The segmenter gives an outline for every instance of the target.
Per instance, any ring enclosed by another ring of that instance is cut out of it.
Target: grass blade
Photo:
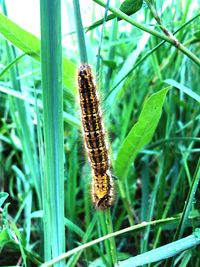
[[[75,19],[76,25],[77,37],[79,49],[81,59],[81,63],[87,63],[88,61],[87,52],[86,48],[84,32],[81,16],[79,0],[75,0],[73,1],[74,9]]]
[[[7,198],[8,198],[9,194],[5,192],[0,192],[0,209],[1,207]]]
[[[189,88],[185,87],[184,85],[179,83],[176,81],[172,79],[167,79],[165,80],[164,81],[164,82],[178,89],[182,92],[183,92],[195,100],[200,103],[200,96]]]
[[[162,260],[173,256],[178,254],[183,251],[193,247],[200,244],[200,231],[198,228],[193,234],[179,240],[150,251],[139,255],[135,257],[129,258],[129,259],[122,262],[119,262],[119,266],[122,267],[132,267],[141,266],[141,265]]]
[[[43,97],[44,117],[44,145],[45,153],[44,172],[43,191],[44,219],[45,256],[45,260],[48,260],[59,255],[64,251],[65,238],[64,231],[64,160],[63,155],[64,151],[63,140],[63,104],[62,81],[62,58],[61,35],[61,2],[52,0],[41,0],[40,8],[41,16],[41,56],[42,78]],[[61,262],[54,266],[64,266],[64,262]]]

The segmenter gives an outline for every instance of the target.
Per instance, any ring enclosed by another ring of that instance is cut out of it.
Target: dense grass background
[[[200,178],[199,144],[200,140],[200,59],[200,16],[199,1],[127,1],[120,7],[123,1],[115,0],[109,4],[99,0],[84,2],[74,0],[73,3],[65,1],[61,4],[68,14],[68,24],[71,31],[65,36],[61,36],[60,25],[60,5],[53,1],[41,1],[41,41],[9,20],[9,10],[6,10],[6,1],[1,1],[2,14],[0,14],[0,60],[0,153],[0,266],[38,266],[54,257],[55,266],[65,266],[65,261],[58,262],[55,257],[65,252],[60,258],[66,259],[66,266],[113,266],[118,258],[121,266],[140,266],[144,264],[151,266],[200,266],[199,246],[200,238],[199,226],[200,222],[200,211],[198,182]],[[76,73],[80,62],[87,61],[92,65],[101,98],[105,128],[108,134],[113,173],[116,177],[115,205],[105,213],[96,211],[91,203],[90,190],[91,172],[86,156],[82,139],[76,83]],[[68,44],[63,47],[61,56],[61,39]],[[48,8],[51,3],[55,8]],[[97,239],[107,234],[105,238]],[[61,72],[61,59],[63,68]]]

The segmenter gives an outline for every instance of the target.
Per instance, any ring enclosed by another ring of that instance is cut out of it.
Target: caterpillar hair
[[[80,104],[81,113],[82,127],[84,137],[84,141],[92,171],[92,200],[96,208],[103,210],[112,206],[114,199],[114,190],[113,181],[110,169],[110,163],[103,125],[101,112],[98,95],[96,87],[94,83],[91,67],[87,64],[82,64],[78,71],[78,84]]]

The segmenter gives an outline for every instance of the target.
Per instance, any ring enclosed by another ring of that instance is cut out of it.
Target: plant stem
[[[103,233],[103,235],[111,234],[113,233],[113,229],[111,216],[110,209],[108,209],[104,211],[98,211],[98,213],[100,220],[101,226]],[[105,241],[105,246],[107,258],[107,260],[108,258],[110,265],[112,261],[112,263],[113,267],[117,262],[116,247],[114,237],[110,238],[112,239],[106,240]]]
[[[158,14],[155,8],[151,2],[152,1],[146,0],[146,2],[153,16],[159,25],[164,34],[170,38],[174,43],[177,48],[180,44],[176,37],[163,25],[161,19]]]
[[[114,237],[113,237],[109,239],[110,248],[111,254],[113,265],[117,263],[117,259],[116,246]],[[112,220],[110,209],[107,209],[104,214],[105,214],[106,223],[107,229],[107,233],[109,234],[113,233],[113,229]]]
[[[140,29],[151,34],[161,39],[166,41],[174,46],[178,49],[184,54],[188,57],[199,66],[200,66],[200,59],[184,46],[180,43],[179,43],[177,47],[177,43],[174,40],[163,34],[157,31],[145,26],[140,23],[137,22],[127,15],[118,9],[111,6],[109,6],[109,10],[118,17],[126,21]],[[95,2],[104,7],[106,7],[106,3],[104,1],[100,0],[92,0]]]

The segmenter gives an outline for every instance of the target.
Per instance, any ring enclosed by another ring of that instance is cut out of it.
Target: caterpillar
[[[92,200],[96,208],[103,210],[112,206],[114,200],[113,193],[114,195],[113,181],[110,169],[110,162],[108,154],[108,150],[107,145],[105,139],[105,134],[103,126],[102,119],[101,111],[96,86],[95,86],[91,68],[88,64],[82,64],[78,71],[78,85],[80,106],[81,112],[82,128],[86,150],[88,155],[88,159],[90,163],[92,172],[92,186],[91,188]]]

